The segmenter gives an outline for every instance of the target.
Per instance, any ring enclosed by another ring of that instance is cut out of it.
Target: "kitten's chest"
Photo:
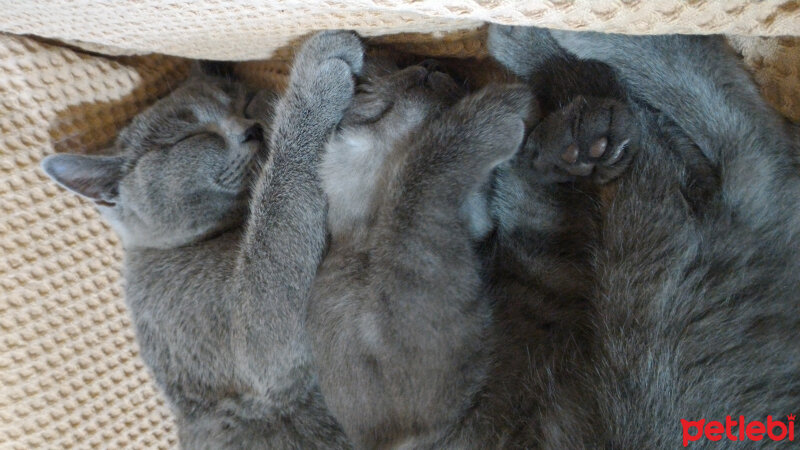
[[[198,368],[192,366],[202,361],[203,371],[223,373],[230,354],[229,332],[231,319],[229,310],[230,298],[229,286],[232,282],[226,272],[228,264],[224,252],[215,257],[204,249],[183,250],[134,252],[126,254],[124,271],[126,300],[136,329],[137,337],[143,356],[154,371],[168,373],[197,372]]]
[[[321,163],[319,171],[323,187],[329,203],[328,218],[328,228],[334,234],[345,230],[363,227],[369,219],[377,200],[377,196],[389,176],[386,165],[389,148],[369,135],[350,134],[346,133],[335,138],[327,144],[325,155]]]

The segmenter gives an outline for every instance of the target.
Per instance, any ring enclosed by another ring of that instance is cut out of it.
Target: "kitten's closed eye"
[[[191,139],[200,138],[212,138],[219,137],[217,134],[211,131],[199,131],[201,132],[191,133],[179,138],[174,144],[179,144],[179,143],[187,141]]]
[[[193,124],[197,122],[197,118],[193,111],[186,109],[177,112],[175,118],[179,121]]]
[[[120,134],[115,144],[113,157],[93,158],[65,155],[50,159],[42,169],[63,186],[105,207],[104,213],[128,246],[136,245],[166,248],[184,244],[240,220],[243,207],[242,199],[251,185],[248,181],[260,165],[253,162],[265,160],[268,148],[262,145],[264,133],[261,126],[243,115],[248,102],[257,106],[258,119],[269,123],[274,93],[260,90],[248,98],[246,86],[212,79],[202,79],[189,82],[141,113]]]

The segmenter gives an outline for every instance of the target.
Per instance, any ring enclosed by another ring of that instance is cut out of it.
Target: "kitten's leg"
[[[408,176],[414,179],[403,180],[409,185],[431,186],[436,185],[438,189],[425,192],[433,198],[452,196],[450,200],[460,200],[462,196],[487,180],[490,172],[500,164],[515,155],[524,137],[526,123],[539,114],[529,88],[521,85],[489,85],[478,92],[463,99],[443,115],[435,126],[429,128],[425,137],[419,139],[425,143],[423,148],[417,150],[418,157],[409,165]]]
[[[304,393],[312,383],[309,368],[310,358],[304,333],[303,317],[311,285],[325,246],[325,218],[326,202],[316,172],[319,155],[330,132],[339,123],[354,94],[354,75],[361,71],[363,48],[357,36],[348,32],[324,32],[311,37],[302,47],[294,62],[288,88],[277,105],[271,140],[271,160],[266,164],[254,190],[249,217],[237,267],[236,280],[241,301],[234,320],[232,341],[236,352],[238,377],[252,393],[254,402],[274,403],[277,409]]]
[[[547,30],[533,27],[519,27],[491,25],[488,32],[488,45],[490,55],[518,76],[528,81],[541,106],[543,114],[548,114],[561,108],[578,95],[593,97],[606,97],[626,101],[626,96],[608,66],[601,62],[580,60],[560,47]]]
[[[600,58],[614,67],[636,101],[632,108],[640,124],[639,154],[620,181],[614,200],[603,214],[602,237],[596,256],[598,291],[593,300],[597,310],[595,364],[586,383],[597,400],[599,426],[585,438],[590,444],[616,448],[675,447],[681,442],[681,420],[725,420],[726,415],[764,418],[796,407],[798,390],[796,346],[786,344],[797,339],[798,244],[796,211],[797,179],[779,118],[764,106],[748,79],[718,43],[706,38],[660,37],[654,38],[593,35],[573,36],[562,41],[580,56]],[[708,206],[698,209],[692,197],[710,192]]]
[[[797,184],[779,118],[762,103],[749,79],[719,42],[709,38],[675,37],[632,37],[553,32],[562,44],[582,58],[595,58],[612,65],[634,102],[628,104],[639,133],[632,135],[629,147],[639,152],[619,181],[615,198],[604,209],[595,259],[597,290],[592,300],[596,311],[594,363],[585,373],[587,406],[595,406],[597,426],[583,432],[585,446],[619,448],[673,448],[681,443],[681,420],[724,420],[725,415],[775,416],[797,404],[797,383],[790,373],[798,371],[797,354],[785,344],[797,338],[797,304],[792,293],[797,290],[796,209]],[[548,147],[555,166],[570,173],[558,159],[575,153],[564,151],[575,132],[565,123],[559,129],[572,131],[559,138],[557,122],[541,131],[555,134],[555,139],[537,139]],[[545,429],[560,429],[575,415],[568,403],[559,402],[555,410],[564,416],[551,421]],[[566,437],[581,436],[577,429],[567,427],[569,432],[547,436],[551,448],[574,448]],[[720,194],[718,175],[724,185]]]
[[[775,218],[771,207],[777,197],[784,195],[788,182],[794,192],[797,188],[794,177],[787,177],[786,168],[793,164],[793,144],[787,135],[784,120],[765,103],[753,81],[722,38],[691,36],[632,36],[552,31],[553,37],[569,51],[580,57],[600,60],[612,66],[632,97],[665,114],[695,143],[721,174],[723,197],[729,206],[755,224]]]
[[[565,49],[581,58],[603,61],[612,66],[633,96],[667,115],[693,139],[712,162],[719,162],[723,154],[749,140],[756,127],[767,127],[760,134],[774,132],[778,114],[769,110],[751,79],[731,50],[720,37],[700,36],[631,36],[588,32],[583,33],[552,30],[551,34]]]
[[[532,103],[529,89],[493,87],[459,102],[417,136],[384,198],[364,249],[345,256],[334,247],[321,268],[318,282],[325,292],[315,290],[309,312],[309,328],[320,380],[327,403],[357,446],[369,448],[391,445],[417,448],[432,446],[465,412],[486,371],[486,327],[489,323],[488,303],[481,291],[480,264],[472,244],[469,227],[460,212],[466,198],[487,180],[493,168],[513,155],[523,140],[526,120]]]
[[[566,52],[560,47],[547,30],[534,27],[509,26],[493,24],[489,26],[487,44],[490,55],[513,73],[523,79],[530,81],[531,75],[540,70],[554,58],[568,57]]]
[[[604,168],[601,161],[596,168],[595,180],[602,183],[609,177],[619,176],[616,197],[603,208],[597,224],[602,233],[585,244],[594,254],[591,277],[593,284],[587,293],[592,303],[591,314],[595,336],[581,343],[580,349],[587,352],[587,361],[578,361],[579,369],[554,381],[549,392],[554,394],[540,425],[543,446],[551,448],[609,447],[616,448],[643,448],[651,435],[653,447],[660,448],[674,443],[669,434],[677,420],[672,411],[680,401],[674,393],[684,387],[674,374],[674,349],[680,345],[666,334],[681,327],[684,316],[675,318],[664,300],[672,294],[669,290],[680,283],[697,250],[697,239],[681,188],[687,184],[686,165],[660,138],[638,128],[638,118],[622,104],[616,104],[624,113],[616,115],[623,121],[582,120],[569,105],[540,124],[546,130],[536,130],[528,142],[527,151],[533,144],[537,156],[544,155],[557,160],[557,170],[569,174],[573,165],[563,160],[568,148],[577,142],[581,158],[591,161],[591,152],[598,135],[607,136],[608,143],[628,141],[627,152],[639,155],[620,166],[611,165],[606,177],[596,178]],[[593,102],[589,98],[589,106],[603,111],[606,100]],[[554,274],[549,266],[540,272]],[[654,372],[661,378],[653,382]],[[678,155],[689,153],[685,148]]]

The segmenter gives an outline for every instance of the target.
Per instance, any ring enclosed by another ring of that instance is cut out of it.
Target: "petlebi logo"
[[[773,441],[795,441],[795,435],[794,424],[795,414],[788,414],[786,422],[773,419],[773,416],[767,416],[766,422],[755,420],[747,422],[744,416],[739,416],[736,421],[730,416],[726,416],[725,422],[700,420],[692,421],[681,419],[683,447],[687,447],[690,442],[698,441],[703,438],[712,441],[719,441],[725,439],[729,441],[760,441],[764,439],[769,439]]]

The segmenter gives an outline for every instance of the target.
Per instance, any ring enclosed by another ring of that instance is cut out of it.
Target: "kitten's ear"
[[[118,188],[122,173],[124,158],[117,156],[90,156],[70,154],[59,154],[46,157],[42,162],[41,166],[45,173],[62,186],[69,190],[89,199],[102,206],[114,206],[118,198]]]

